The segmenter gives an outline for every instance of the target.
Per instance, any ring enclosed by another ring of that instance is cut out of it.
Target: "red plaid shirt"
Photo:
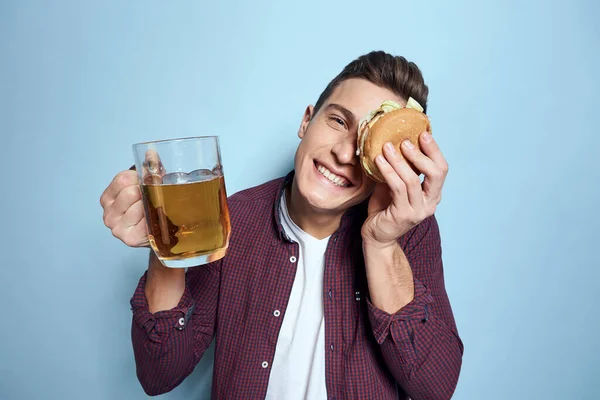
[[[152,395],[170,391],[190,374],[215,337],[215,353],[212,397],[216,399],[261,399],[265,397],[278,336],[294,280],[299,250],[298,245],[288,239],[280,223],[280,199],[285,187],[294,177],[290,175],[238,193],[229,198],[232,227],[232,234],[227,256],[214,263],[189,269],[186,275],[186,289],[177,307],[151,315],[144,292],[145,273],[131,301],[133,311],[132,338],[138,377],[145,391]],[[373,306],[369,300],[360,232],[366,213],[366,202],[347,211],[338,229],[331,237],[326,250],[323,289],[326,353],[326,386],[329,399],[428,399],[449,399],[453,394],[461,368],[463,345],[458,335],[444,284],[439,231],[435,217],[428,218],[399,240],[413,270],[415,293],[414,300],[392,316]]]

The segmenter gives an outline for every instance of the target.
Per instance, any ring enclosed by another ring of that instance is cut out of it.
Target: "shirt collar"
[[[291,242],[291,240],[285,231],[281,222],[281,201],[286,189],[292,184],[294,177],[296,171],[292,170],[281,181],[279,185],[273,206],[273,217],[274,227],[278,240]],[[346,231],[358,225],[359,230],[367,215],[368,199],[361,203],[348,209],[342,217],[339,228],[332,236]]]

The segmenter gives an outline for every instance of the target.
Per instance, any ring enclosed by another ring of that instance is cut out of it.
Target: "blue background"
[[[325,85],[353,58],[372,49],[383,49],[418,62],[430,87],[430,113],[435,134],[451,166],[438,216],[442,230],[447,286],[466,351],[455,399],[600,399],[600,339],[598,234],[600,194],[599,140],[600,1],[404,1],[377,3],[342,1],[249,2],[149,1],[21,1],[0,1],[0,159],[2,171],[0,265],[0,399],[146,399],[135,377],[131,344],[129,298],[146,265],[147,250],[126,248],[103,225],[99,196],[114,175],[132,164],[132,142],[195,135],[220,135],[229,194],[283,174],[291,167],[297,128],[306,105],[314,102]],[[212,352],[208,353],[191,377],[164,399],[206,399],[210,393]]]

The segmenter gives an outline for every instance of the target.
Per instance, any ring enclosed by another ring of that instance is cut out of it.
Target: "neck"
[[[320,212],[311,207],[301,196],[297,187],[295,177],[290,188],[286,188],[286,204],[291,218],[295,224],[308,234],[318,239],[323,239],[333,234],[339,227],[341,220],[343,214],[328,213]]]

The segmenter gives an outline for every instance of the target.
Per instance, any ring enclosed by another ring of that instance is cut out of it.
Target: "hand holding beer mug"
[[[216,136],[166,140],[134,144],[133,151],[141,189],[146,221],[148,226],[148,237],[151,247],[162,264],[168,267],[184,268],[203,264],[218,260],[226,254],[230,233],[230,220],[218,139]]]

